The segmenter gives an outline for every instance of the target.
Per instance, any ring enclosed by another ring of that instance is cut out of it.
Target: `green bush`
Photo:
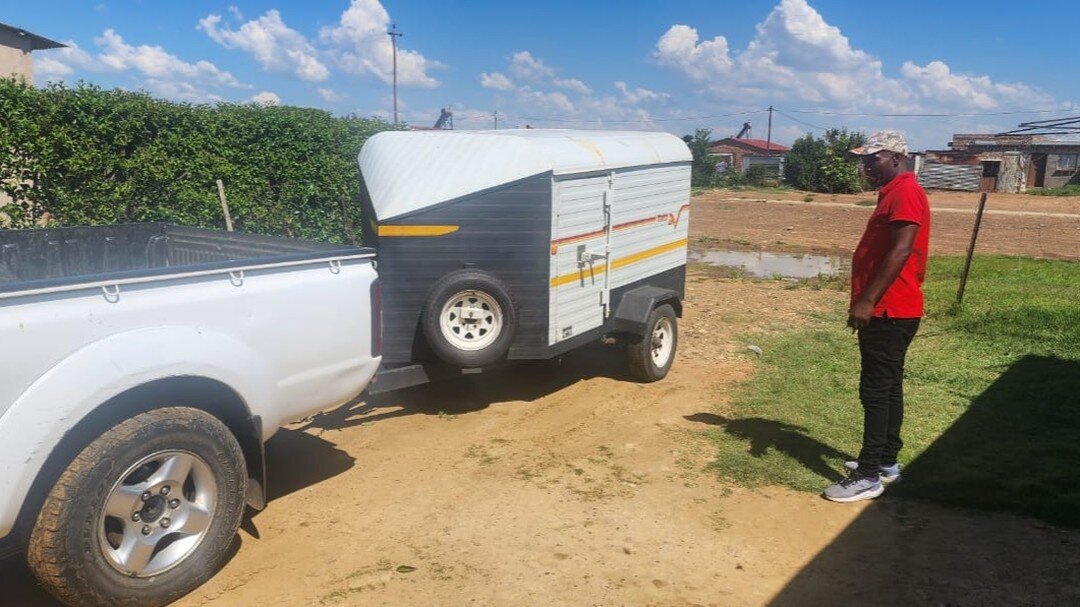
[[[225,224],[215,180],[223,180],[231,213],[237,230],[342,242],[357,241],[360,223],[358,151],[365,140],[374,133],[392,128],[387,122],[353,116],[336,117],[320,109],[233,104],[197,105],[164,101],[144,93],[102,89],[81,83],[71,88],[55,83],[39,90],[12,80],[0,80],[0,151],[0,190],[19,203],[0,208],[11,226],[108,224],[149,221],[168,221],[193,226],[222,228]]]
[[[758,187],[778,187],[780,183],[780,175],[777,167],[762,165],[754,165],[747,168],[745,175],[745,179],[748,184]]]
[[[808,134],[796,140],[785,157],[784,178],[787,184],[801,190],[829,193],[855,193],[866,189],[858,174],[856,161],[847,156],[848,150],[865,144],[865,135],[860,132],[850,132],[846,129],[829,129],[821,139],[815,138],[813,134]]]

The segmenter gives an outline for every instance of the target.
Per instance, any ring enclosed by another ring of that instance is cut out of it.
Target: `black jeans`
[[[897,463],[897,456],[903,444],[900,434],[903,417],[903,377],[906,352],[920,324],[920,318],[898,319],[873,317],[868,326],[858,330],[858,336],[861,358],[861,369],[859,391],[864,413],[863,444],[858,458],[859,466],[858,470],[863,476],[876,474],[880,466]]]

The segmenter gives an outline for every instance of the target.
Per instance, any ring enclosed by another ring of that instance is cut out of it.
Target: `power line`
[[[670,122],[704,120],[727,117],[756,114],[769,111],[766,109],[698,116],[656,118],[650,117],[646,120],[641,119],[623,120],[597,118],[569,118],[535,117],[507,114],[503,114],[503,118],[513,118],[519,120],[542,122],[579,123],[599,122],[608,123],[624,123],[631,124],[645,122]]]
[[[797,123],[822,131],[828,130],[828,127],[824,127],[806,122],[788,114],[783,111],[777,109],[776,112],[781,115]]]
[[[795,109],[786,110],[795,113],[844,116],[877,117],[967,117],[1030,114],[1059,113],[1069,111],[1058,109],[1040,109],[992,112],[950,113],[880,113],[858,112],[843,112],[824,110]]]

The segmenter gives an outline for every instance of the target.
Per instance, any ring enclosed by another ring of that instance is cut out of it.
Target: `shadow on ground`
[[[719,426],[725,433],[750,442],[749,455],[761,458],[770,448],[779,451],[798,461],[804,466],[823,478],[835,482],[843,477],[829,464],[826,458],[843,460],[852,459],[848,455],[807,435],[808,430],[803,427],[765,418],[746,418],[732,419],[711,413],[697,413],[684,417],[689,421]]]
[[[867,509],[801,571],[771,602],[774,606],[860,604],[897,605],[1080,605],[1080,530],[1064,527],[1080,527],[1080,361],[1030,355],[1018,360],[999,379],[973,401],[968,409],[947,431],[903,471],[903,480]],[[998,511],[981,513],[967,508]]]
[[[335,410],[316,415],[299,428],[322,430],[340,429],[410,415],[459,415],[481,410],[495,403],[520,401],[531,402],[583,380],[595,377],[627,378],[625,355],[615,347],[596,343],[576,350],[555,361],[520,362],[509,366],[482,373],[372,396],[363,396]]]

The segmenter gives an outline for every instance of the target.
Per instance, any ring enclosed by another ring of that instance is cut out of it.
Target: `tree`
[[[709,158],[709,152],[712,142],[710,138],[712,129],[704,128],[698,128],[693,135],[685,135],[683,139],[689,147],[692,154],[692,162],[691,185],[698,187],[713,187],[716,174],[715,164]]]
[[[812,134],[808,134],[796,140],[785,157],[784,177],[788,184],[803,190],[831,193],[852,193],[864,190],[862,180],[858,174],[856,161],[848,156],[848,151],[865,143],[865,135],[859,132],[843,129],[828,129],[820,140]]]

